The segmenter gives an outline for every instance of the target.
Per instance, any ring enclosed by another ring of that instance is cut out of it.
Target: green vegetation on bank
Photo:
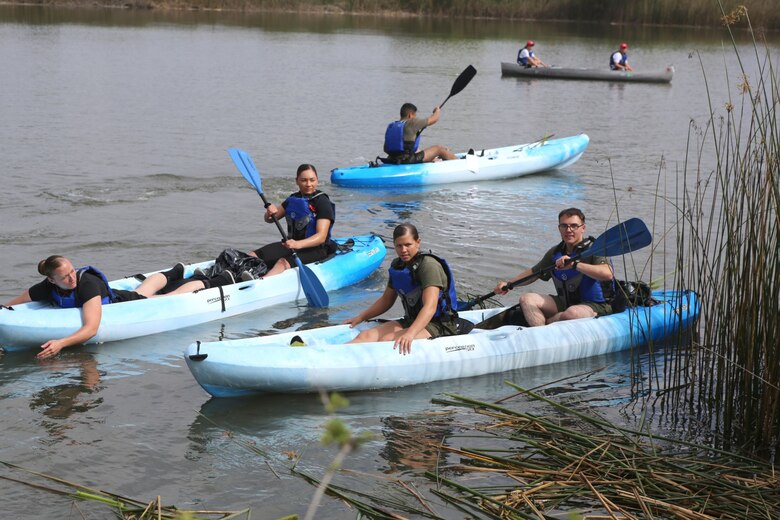
[[[511,19],[559,20],[622,24],[649,24],[717,27],[724,24],[714,0],[691,0],[684,2],[673,0],[638,0],[630,2],[618,0],[549,0],[542,2],[534,0],[297,0],[38,0],[34,4],[49,5],[75,5],[121,7],[147,9],[223,9],[227,10],[324,12],[358,14],[386,14],[416,16],[479,17]],[[723,6],[726,13],[740,6],[746,7],[754,20],[760,20],[760,29],[780,30],[780,13],[775,0],[729,0]]]

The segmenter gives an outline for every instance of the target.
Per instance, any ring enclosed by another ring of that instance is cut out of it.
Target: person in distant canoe
[[[538,279],[547,280],[552,278],[557,294],[553,295],[545,295],[534,293],[525,293],[520,296],[519,305],[529,326],[540,326],[558,321],[611,314],[610,301],[613,295],[613,273],[611,263],[607,257],[593,256],[571,260],[571,258],[588,248],[593,242],[593,237],[585,238],[585,217],[581,210],[574,208],[568,208],[560,212],[558,218],[558,228],[562,241],[548,251],[536,265],[526,270],[508,282],[499,281],[494,290],[495,294],[507,294],[506,285],[516,280],[531,277],[524,285],[532,283]],[[554,264],[554,269],[549,271]]]
[[[412,341],[416,339],[433,338],[458,334],[457,302],[453,276],[446,261],[432,254],[420,252],[420,238],[415,225],[406,223],[396,226],[393,235],[394,246],[398,257],[391,263],[388,282],[383,294],[369,307],[344,323],[353,327],[362,322],[390,310],[397,298],[401,298],[405,314],[403,319],[387,321],[373,328],[361,332],[351,343],[385,341],[394,341],[394,346],[402,354],[410,354]]]
[[[390,123],[386,129],[384,147],[384,151],[387,155],[390,162],[398,164],[411,164],[429,162],[436,160],[452,160],[458,158],[443,145],[433,145],[423,150],[419,150],[420,134],[426,127],[436,124],[439,120],[441,111],[439,106],[434,108],[432,115],[426,118],[417,116],[417,107],[411,103],[404,103],[400,110],[400,120]]]
[[[536,57],[533,48],[536,43],[532,40],[528,40],[525,46],[518,51],[517,63],[524,68],[543,67],[547,67],[547,65],[540,59]]]
[[[631,71],[633,70],[628,63],[628,59],[627,52],[628,47],[627,43],[624,42],[619,45],[619,49],[613,52],[610,58],[610,69],[614,71]]]
[[[199,289],[234,283],[232,276],[226,275],[208,280],[187,281],[183,279],[184,265],[180,263],[167,271],[153,274],[148,277],[133,291],[113,289],[109,286],[106,276],[97,268],[90,266],[75,269],[71,261],[62,256],[53,255],[38,263],[38,272],[46,278],[7,303],[7,307],[32,301],[49,303],[60,308],[81,308],[82,316],[82,327],[65,337],[50,340],[41,345],[41,350],[36,357],[43,359],[53,356],[60,352],[63,348],[84,343],[97,334],[102,317],[102,305],[150,298],[169,289],[168,295],[194,291]]]
[[[296,171],[296,181],[299,191],[292,194],[279,206],[271,204],[267,207],[264,218],[266,222],[273,223],[275,219],[287,219],[288,240],[269,244],[247,253],[263,260],[269,269],[263,276],[267,277],[279,274],[295,265],[293,250],[304,265],[324,259],[337,250],[336,244],[331,240],[331,231],[335,221],[335,206],[326,194],[318,189],[318,175],[315,167],[310,164],[301,164]],[[245,271],[239,274],[242,280],[246,281],[254,278],[251,273]]]

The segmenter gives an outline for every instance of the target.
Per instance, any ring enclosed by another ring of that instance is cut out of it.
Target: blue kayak
[[[456,160],[425,163],[396,165],[392,164],[368,164],[350,167],[332,169],[330,179],[333,184],[350,187],[420,186],[436,184],[506,179],[554,169],[566,168],[579,159],[589,143],[589,138],[585,133],[560,139],[540,140],[532,143],[491,149],[475,150],[471,153],[459,153]]]

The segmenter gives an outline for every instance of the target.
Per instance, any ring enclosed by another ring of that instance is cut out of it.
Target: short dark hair
[[[393,235],[393,241],[405,235],[410,234],[414,240],[419,240],[419,236],[417,228],[412,224],[408,223],[398,224],[394,230]]]
[[[572,207],[573,208],[568,208],[561,211],[558,216],[559,222],[562,217],[567,217],[576,216],[581,220],[584,225],[585,221],[585,217],[583,213],[580,209]]]
[[[304,163],[298,166],[296,173],[296,179],[298,179],[303,172],[308,170],[312,170],[317,178],[318,178],[318,174],[316,169],[312,164]]]
[[[404,103],[400,110],[400,118],[405,119],[411,114],[417,112],[417,108],[414,104],[410,103]]]

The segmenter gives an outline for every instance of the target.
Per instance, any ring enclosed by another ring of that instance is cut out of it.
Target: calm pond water
[[[248,150],[261,170],[266,196],[277,202],[293,190],[294,169],[304,161],[318,166],[322,187],[338,205],[337,236],[373,232],[388,236],[397,223],[410,220],[421,229],[424,246],[447,258],[455,268],[461,293],[482,294],[531,263],[556,239],[556,212],[571,205],[583,208],[594,236],[620,219],[637,216],[653,227],[657,243],[650,269],[650,248],[615,264],[621,276],[648,280],[670,270],[674,249],[664,235],[676,218],[672,197],[690,145],[696,148],[710,109],[700,59],[705,67],[714,111],[738,96],[735,60],[722,32],[559,24],[220,13],[162,13],[47,9],[0,6],[0,54],[3,66],[0,105],[0,164],[2,168],[0,301],[5,302],[37,281],[36,262],[54,252],[100,267],[112,278],[213,256],[225,247],[247,248],[278,239],[275,228],[262,224],[260,201],[233,166],[225,150],[233,145]],[[236,338],[274,330],[339,322],[377,297],[385,282],[382,272],[360,284],[331,295],[331,308],[312,312],[303,302],[184,330],[112,344],[70,349],[53,360],[38,363],[30,351],[0,357],[0,459],[119,494],[151,500],[155,495],[182,508],[237,509],[250,506],[258,519],[305,512],[314,488],[283,470],[283,452],[305,453],[300,467],[318,477],[335,454],[317,443],[327,417],[317,396],[276,396],[232,401],[211,399],[193,380],[180,355],[185,346],[196,339]],[[568,169],[508,181],[456,185],[424,190],[348,190],[329,185],[329,169],[373,158],[380,153],[384,128],[405,101],[415,102],[424,114],[445,99],[455,77],[470,63],[480,71],[468,88],[448,101],[439,123],[425,132],[423,144],[443,143],[458,151],[531,142],[547,135],[589,134],[592,143],[580,161]],[[392,448],[395,419],[440,409],[429,400],[446,391],[492,400],[510,394],[504,379],[530,387],[607,366],[596,384],[589,380],[570,389],[586,401],[616,403],[625,397],[628,353],[546,367],[388,391],[352,394],[344,418],[353,429],[375,432],[376,438],[348,460],[349,469],[414,479],[425,489],[415,465]],[[635,70],[677,69],[669,86],[501,79],[499,62],[514,60],[520,41],[535,38],[539,55],[549,64],[601,67],[618,41],[628,40]],[[7,482],[0,489],[4,514],[10,518],[55,518],[69,515],[70,501]],[[319,518],[354,518],[344,506],[327,498]],[[270,466],[234,440],[252,442],[278,459]],[[80,506],[96,519],[107,515],[100,507]],[[444,433],[456,433],[469,421],[460,418]]]

